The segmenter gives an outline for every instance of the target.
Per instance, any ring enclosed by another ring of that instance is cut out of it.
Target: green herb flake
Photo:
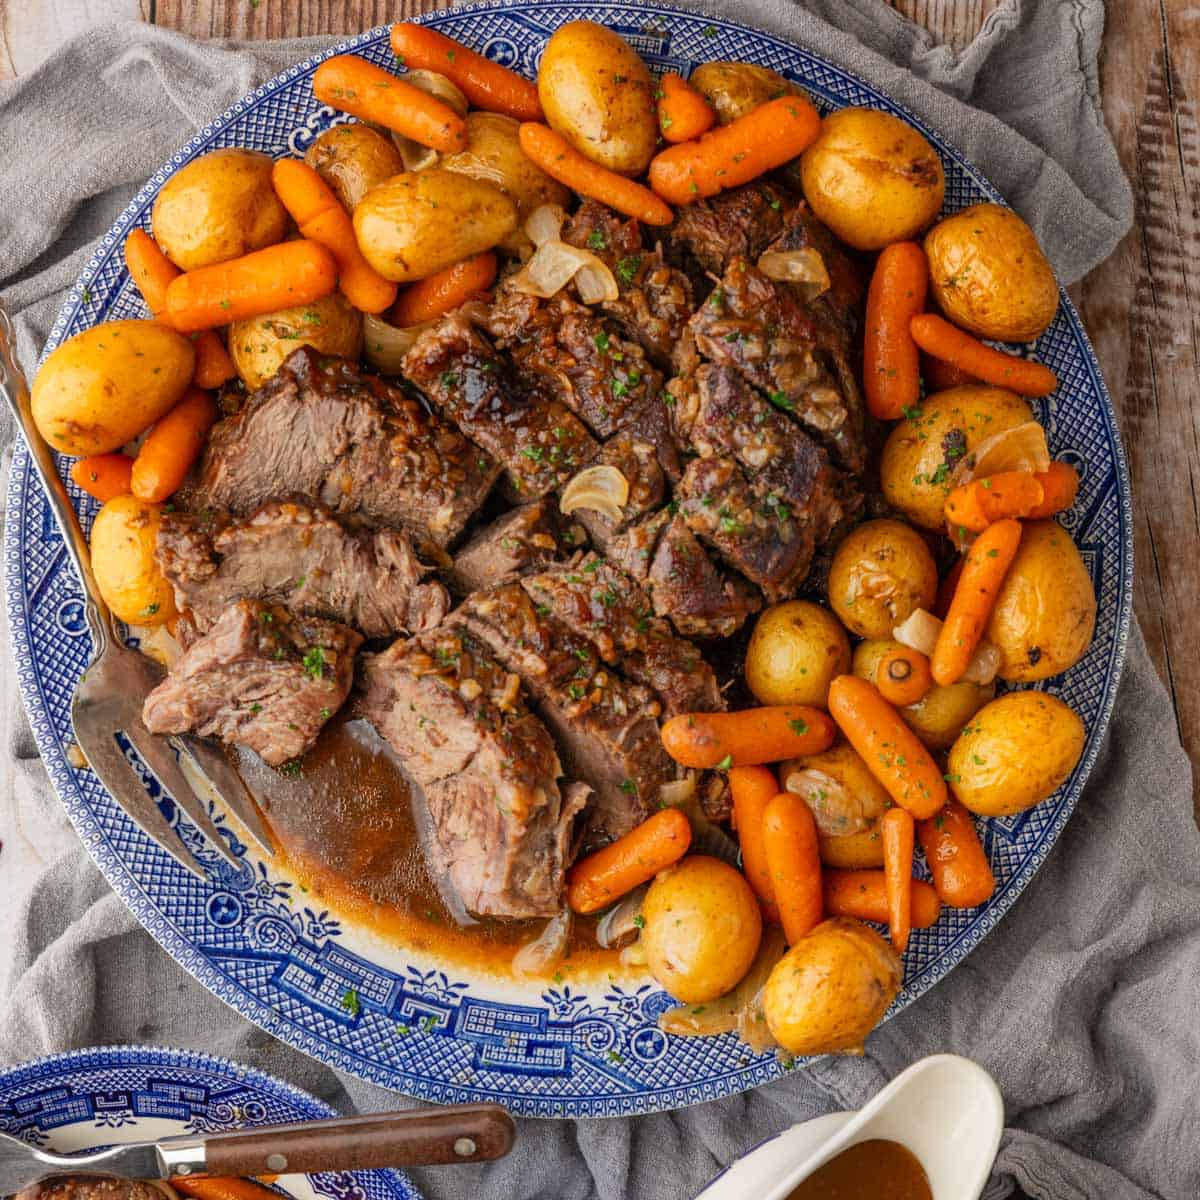
[[[325,657],[323,648],[319,646],[312,646],[305,653],[302,661],[306,673],[315,680],[323,679],[325,668]]]
[[[717,770],[729,770],[732,766],[732,758],[731,754],[727,754],[715,765]]]

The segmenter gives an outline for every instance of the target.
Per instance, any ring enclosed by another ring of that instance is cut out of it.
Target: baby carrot
[[[675,73],[666,73],[659,82],[657,94],[657,113],[661,134],[668,143],[680,143],[698,138],[712,127],[716,119],[716,114],[702,94]]]
[[[592,162],[577,151],[560,135],[548,126],[527,121],[520,126],[519,137],[521,148],[528,158],[549,175],[582,195],[597,199],[620,212],[651,225],[669,225],[673,220],[672,210],[650,189]]]
[[[815,820],[806,802],[799,796],[785,792],[773,797],[763,816],[763,842],[772,886],[787,941],[792,945],[818,924],[823,917],[822,873]]]
[[[844,674],[832,680],[828,701],[830,714],[870,770],[898,804],[920,819],[931,816],[946,803],[947,792],[943,776],[926,748],[869,681]]]
[[[823,881],[823,894],[825,911],[828,916],[848,916],[885,924],[890,920],[884,871],[876,869],[859,870],[825,870]],[[911,881],[911,928],[927,928],[936,922],[940,914],[940,903],[937,892],[928,882],[914,878]]]
[[[367,262],[358,246],[350,216],[330,188],[312,167],[298,159],[280,159],[275,162],[272,171],[272,182],[277,195],[296,223],[302,236],[326,247],[337,261],[340,288],[353,306],[366,313],[379,313],[389,307],[396,298],[397,285],[381,277]]]
[[[171,325],[183,332],[209,328],[311,302],[331,293],[338,282],[336,261],[325,247],[307,239],[280,243],[225,262],[187,272],[172,282],[167,291],[167,311]]]
[[[314,95],[319,101],[369,122],[374,122],[410,138],[420,144],[445,153],[453,153],[467,146],[466,124],[454,110],[440,100],[356,55],[338,55],[323,62],[314,73],[312,83]]]
[[[1053,461],[1047,471],[1037,474],[1034,478],[1043,486],[1043,500],[1025,515],[1030,519],[1043,519],[1054,515],[1071,507],[1075,500],[1080,482],[1078,472],[1066,462]]]
[[[923,352],[920,355],[920,370],[927,394],[979,382],[961,369],[943,360]]]
[[[881,834],[883,842],[885,887],[887,900],[889,930],[892,943],[898,953],[904,952],[912,926],[912,866],[915,837],[914,821],[911,814],[898,806],[887,810],[881,820]]]
[[[818,136],[821,120],[814,106],[801,96],[785,96],[766,102],[723,127],[712,130],[697,140],[668,147],[652,159],[648,175],[651,188],[671,204],[684,205],[749,181],[799,155]]]
[[[727,769],[731,767],[756,765],[819,752],[831,746],[834,733],[833,723],[825,713],[807,705],[761,707],[729,713],[689,713],[673,717],[661,727],[663,746],[675,761],[689,767]]]
[[[1017,520],[1005,519],[989,525],[973,543],[967,553],[961,574],[933,652],[931,663],[933,678],[939,685],[948,686],[958,681],[967,669],[994,606],[999,589],[1020,543],[1021,527]]]
[[[659,811],[618,840],[577,862],[567,873],[567,902],[575,912],[588,913],[598,911],[653,877],[660,871],[682,858],[690,845],[691,827],[687,817],[680,809],[669,808]]]
[[[881,695],[891,704],[901,707],[917,703],[928,693],[932,684],[932,677],[928,658],[920,652],[905,646],[899,645],[883,654],[878,663],[874,681]]]
[[[864,390],[869,412],[879,420],[898,420],[905,411],[919,405],[921,397],[919,354],[910,329],[911,318],[923,311],[928,287],[928,264],[922,247],[914,242],[898,242],[885,247],[878,258],[867,293],[863,353]]]
[[[489,287],[497,275],[497,260],[493,253],[486,252],[455,264],[408,286],[400,293],[389,315],[390,322],[399,327],[405,328],[433,320],[457,308]]]
[[[760,901],[766,919],[777,924],[780,919],[767,863],[763,834],[763,817],[768,805],[780,791],[774,773],[764,766],[731,767],[728,774],[735,823],[741,851],[743,871]]]
[[[109,453],[76,460],[70,470],[72,481],[85,492],[103,503],[113,498],[130,493],[130,476],[134,459],[122,453]]]
[[[934,314],[925,313],[914,316],[910,323],[911,335],[919,347],[934,356],[945,360],[981,381],[1031,397],[1043,396],[1053,392],[1058,385],[1057,376],[1047,366],[993,349]]]
[[[177,490],[203,449],[205,437],[219,415],[211,395],[192,385],[174,408],[156,423],[145,438],[133,464],[130,490],[139,500],[163,502]]]
[[[172,1177],[169,1182],[174,1189],[195,1200],[278,1200],[277,1194],[251,1179],[212,1176],[214,1177]]]
[[[916,834],[933,878],[933,885],[942,901],[952,907],[974,907],[985,902],[993,893],[995,886],[994,876],[970,814],[959,801],[952,799],[932,818],[917,823]]]
[[[1001,519],[1025,517],[1042,504],[1044,497],[1043,486],[1034,474],[1024,471],[1007,471],[982,479],[973,480],[954,489],[946,499],[944,510],[949,525],[981,533],[989,525]]]
[[[193,342],[195,349],[195,362],[192,381],[196,386],[205,389],[216,389],[236,375],[236,369],[228,352],[216,330],[208,329],[193,335]]]

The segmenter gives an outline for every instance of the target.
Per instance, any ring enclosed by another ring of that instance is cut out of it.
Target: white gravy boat
[[[954,1055],[934,1055],[911,1065],[859,1111],[834,1113],[791,1127],[743,1156],[708,1184],[695,1200],[785,1200],[800,1183],[843,1150],[869,1139],[888,1139],[904,1145],[918,1158],[928,1177],[933,1200],[977,1200],[987,1180],[1005,1122],[1002,1096],[990,1075],[973,1061]]]

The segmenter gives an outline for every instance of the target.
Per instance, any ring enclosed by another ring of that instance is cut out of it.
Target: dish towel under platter
[[[994,1200],[1018,1185],[1033,1198],[1190,1198],[1200,1195],[1200,1129],[1194,1097],[1200,1047],[1200,844],[1191,814],[1190,773],[1166,696],[1135,629],[1110,736],[1077,811],[1043,869],[995,932],[950,977],[876,1034],[863,1060],[829,1059],[752,1093],[693,1109],[630,1120],[522,1121],[518,1150],[500,1165],[413,1172],[431,1200],[501,1196],[524,1200],[686,1200],[721,1166],[776,1130],[824,1111],[857,1107],[903,1067],[924,1054],[949,1050],[980,1060],[1001,1082],[1009,1126],[987,1196]],[[923,116],[986,172],[1036,229],[1062,278],[1072,282],[1109,254],[1132,220],[1132,199],[1099,114],[1096,66],[1104,10],[1098,0],[1004,0],[966,51],[956,56],[876,0],[757,0],[720,6],[721,13],[793,39],[848,67]],[[0,1061],[10,1063],[44,1053],[104,1042],[156,1042],[219,1053],[270,1070],[348,1111],[397,1106],[403,1099],[318,1065],[240,1019],[161,952],[108,887],[76,840],[39,764],[6,656],[0,770],[0,954],[10,965],[0,1001]],[[62,298],[104,232],[147,176],[201,124],[267,77],[318,48],[318,41],[203,46],[143,25],[115,25],[77,39],[29,77],[0,86],[0,285],[17,317],[23,361],[35,362]],[[21,859],[48,865],[19,877],[13,864]]]

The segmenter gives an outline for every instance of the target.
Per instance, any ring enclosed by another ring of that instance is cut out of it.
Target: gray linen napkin
[[[1009,1126],[988,1195],[993,1200],[1019,1184],[1031,1197],[1193,1197],[1200,1193],[1200,1129],[1190,1097],[1200,1049],[1195,1017],[1200,963],[1200,841],[1191,820],[1189,765],[1177,740],[1169,703],[1136,630],[1112,732],[1081,806],[1046,865],[996,933],[941,985],[874,1036],[864,1060],[828,1060],[753,1093],[689,1110],[628,1121],[523,1122],[518,1152],[496,1167],[417,1171],[418,1182],[434,1200],[494,1194],[526,1200],[672,1200],[692,1195],[715,1170],[771,1132],[821,1112],[859,1106],[887,1079],[923,1054],[949,1049],[977,1059],[996,1075],[1005,1094]],[[736,6],[738,18],[797,40],[852,68],[928,119],[982,167],[1035,226],[1062,276],[1072,281],[1107,256],[1131,220],[1131,199],[1098,111],[1096,64],[1103,14],[1099,0],[1006,0],[964,54],[953,56],[879,2],[757,0]],[[98,238],[144,178],[197,127],[259,81],[311,51],[317,42],[201,46],[145,26],[113,25],[75,41],[26,79],[0,86],[0,226],[5,299],[17,313],[24,360],[34,362],[62,296]],[[6,742],[0,753],[0,812],[62,853],[23,897],[4,896],[15,945],[0,1003],[0,1061],[102,1042],[156,1042],[208,1050],[262,1066],[347,1110],[397,1106],[401,1099],[315,1063],[242,1021],[193,981],[150,940],[71,838],[41,769],[8,671],[2,713]]]

